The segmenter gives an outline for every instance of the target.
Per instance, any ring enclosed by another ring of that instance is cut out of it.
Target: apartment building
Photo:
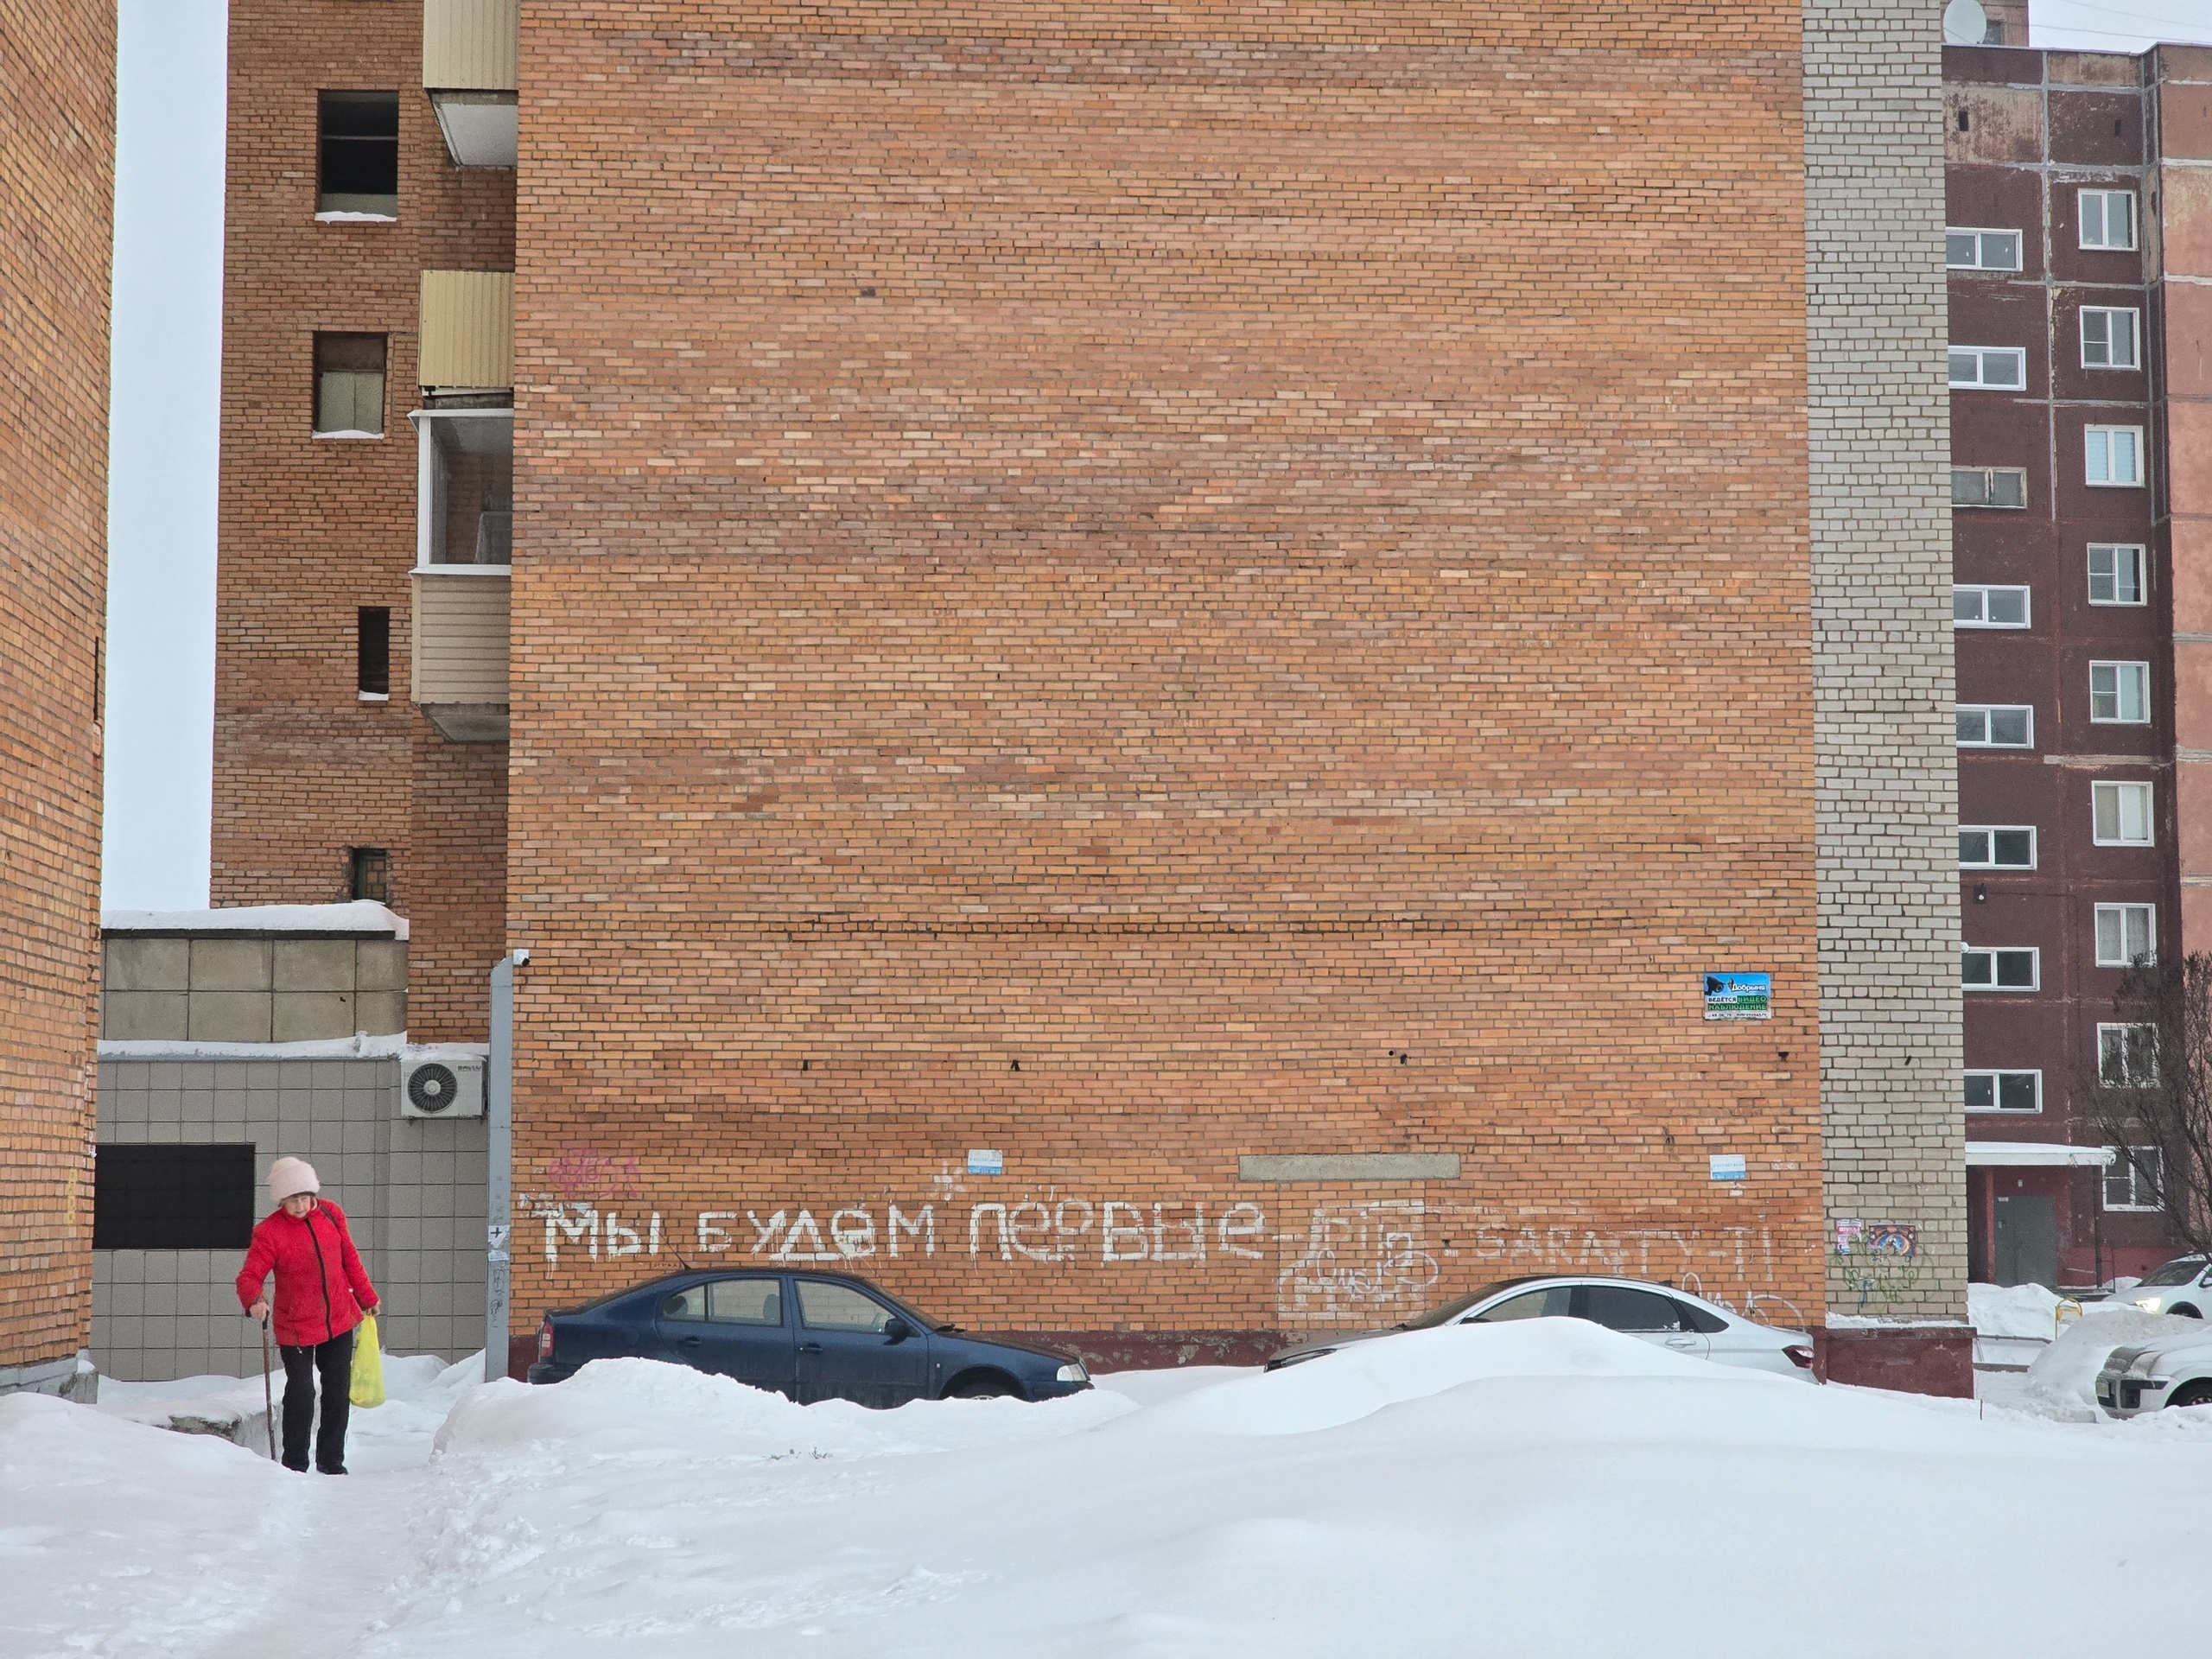
[[[2212,947],[2212,911],[2202,891],[2212,850],[2202,805],[2206,716],[2185,687],[2203,683],[2211,626],[2196,589],[2212,484],[2205,419],[2212,245],[2212,48],[2162,46],[2142,55],[1953,47],[1945,50],[1952,439],[1966,1110],[1973,1272],[1977,1278],[2080,1286],[2144,1270],[2172,1252],[2153,1185],[2155,1153],[2120,1160],[2092,1131],[2089,1096],[2156,1065],[2154,1047],[2113,1001],[2131,965]]]
[[[105,626],[109,287],[114,118],[115,17],[109,0],[0,0],[0,1389],[73,1392],[88,1334],[92,1281],[91,1196],[101,785],[101,659]]]
[[[546,1307],[689,1262],[843,1263],[966,1325],[1046,1330],[1128,1355],[1248,1354],[1285,1330],[1392,1321],[1493,1277],[1572,1267],[1670,1280],[1780,1317],[1955,1318],[1965,1278],[1944,520],[1939,33],[1916,3],[1587,9],[973,4],[926,16],[873,1],[799,13],[716,0],[550,9],[486,0],[233,0],[214,864],[219,905],[378,899],[410,920],[410,1038],[480,1041],[488,965],[517,948],[513,1337]]]

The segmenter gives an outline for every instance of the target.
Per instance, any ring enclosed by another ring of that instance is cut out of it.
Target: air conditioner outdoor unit
[[[420,1118],[477,1118],[485,1115],[484,1062],[480,1058],[467,1056],[420,1056],[402,1060],[401,1110],[403,1116]]]

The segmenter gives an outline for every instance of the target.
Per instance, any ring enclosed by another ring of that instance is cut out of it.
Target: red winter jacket
[[[287,1346],[316,1345],[350,1331],[361,1322],[364,1310],[380,1302],[353,1243],[342,1210],[324,1198],[297,1220],[280,1208],[257,1224],[236,1287],[242,1307],[251,1309],[272,1268],[276,1275],[273,1325],[277,1343]]]

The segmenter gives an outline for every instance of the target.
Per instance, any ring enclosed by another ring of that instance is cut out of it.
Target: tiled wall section
[[[304,1155],[317,1167],[325,1192],[346,1210],[371,1276],[393,1311],[381,1335],[386,1351],[461,1357],[481,1345],[486,1126],[481,1119],[440,1122],[399,1116],[397,1060],[270,1061],[104,1061],[100,1067],[99,1117],[100,1144],[252,1142],[258,1182],[278,1154]],[[257,1329],[239,1313],[231,1283],[242,1265],[243,1252],[102,1250],[94,1258],[92,1353],[102,1372],[124,1380],[160,1380],[197,1374],[251,1375],[261,1364]],[[268,1208],[257,1187],[256,1215]]]
[[[1824,1177],[1828,1217],[1913,1227],[1918,1250],[1909,1264],[1853,1262],[1828,1253],[1830,1307],[1877,1316],[1957,1318],[1964,1312],[1965,1234],[1955,849],[1956,766],[1952,730],[1948,390],[1938,375],[1947,337],[1940,29],[1933,0],[1807,0],[1805,43],[1808,434],[1814,583],[1815,715]]]

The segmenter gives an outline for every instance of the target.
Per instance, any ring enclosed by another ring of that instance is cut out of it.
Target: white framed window
[[[1959,705],[1955,710],[1956,741],[1958,747],[2028,748],[2033,747],[2033,709],[2030,705]]]
[[[1954,587],[1954,622],[1958,627],[2010,629],[2026,628],[2031,621],[2031,588],[2026,586],[1969,584]]]
[[[2089,485],[2110,487],[2134,487],[2143,484],[2142,452],[2143,428],[2092,426],[2085,429],[2085,480]]]
[[[2113,1148],[2114,1157],[2103,1173],[2103,1208],[2107,1211],[2152,1211],[2162,1209],[2163,1160],[2159,1147]]]
[[[2134,309],[2085,307],[2081,313],[2081,361],[2085,368],[2134,369],[2139,367],[2139,313]]]
[[[1951,505],[1955,507],[2025,508],[2025,471],[2023,468],[1951,468]]]
[[[2133,191],[2084,188],[2078,192],[2079,245],[2084,249],[2132,251],[2136,247],[2135,194]]]
[[[2149,664],[2139,662],[2092,662],[2089,665],[2092,723],[2149,723]]]
[[[2101,967],[2126,968],[2153,963],[2156,958],[2155,907],[2150,905],[2098,905],[2094,908],[2095,962]]]
[[[2039,950],[2032,947],[2001,948],[1966,947],[1961,953],[1961,986],[1966,990],[2031,992],[2039,988]]]
[[[2157,1028],[2154,1025],[2115,1023],[2097,1026],[2099,1080],[2103,1087],[2155,1087],[2158,1077]]]
[[[2122,846],[2148,846],[2153,844],[2152,785],[2147,782],[2097,782],[2092,784],[2093,818],[2093,840],[2095,845]]]
[[[2032,869],[2037,868],[2037,832],[2033,826],[1961,826],[1957,832],[1960,868],[1974,869]]]
[[[2090,604],[2106,606],[2140,606],[2145,603],[2145,549],[2140,544],[2092,544],[2087,549]]]
[[[1952,227],[1946,230],[1947,266],[1953,270],[2018,271],[2021,270],[2022,235],[2018,230]]]
[[[1967,1112],[2000,1112],[2017,1115],[2039,1113],[2042,1109],[2040,1071],[1988,1070],[1969,1069],[1964,1072],[1963,1104]]]
[[[1948,351],[1948,385],[1953,389],[1991,389],[2018,390],[2024,387],[2024,350],[2018,348],[1952,346]]]

